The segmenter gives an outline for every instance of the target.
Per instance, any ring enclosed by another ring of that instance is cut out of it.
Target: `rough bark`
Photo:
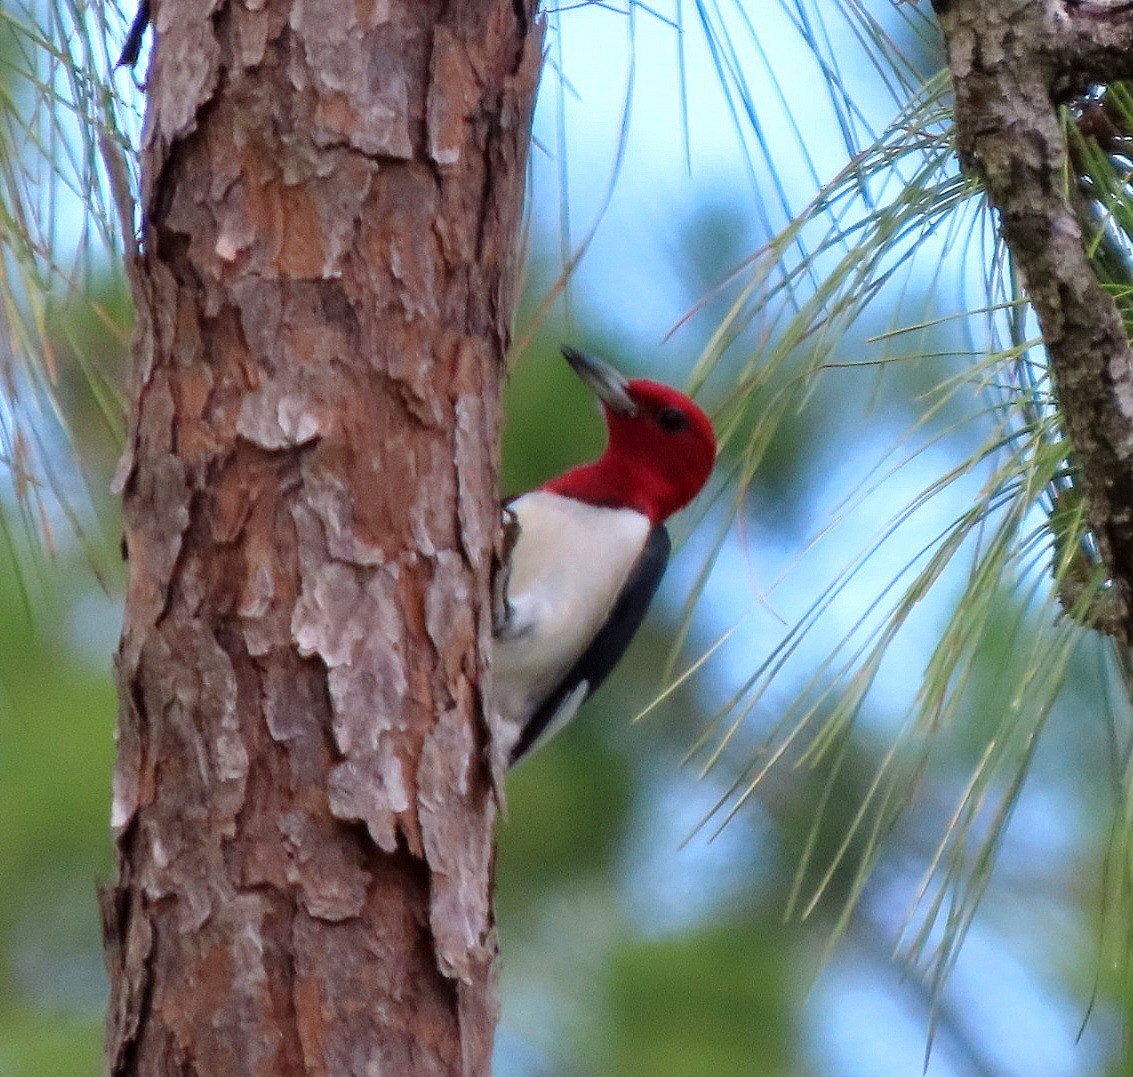
[[[1058,401],[1089,496],[1088,518],[1115,587],[1118,615],[1112,630],[1126,641],[1133,639],[1133,352],[1117,309],[1093,274],[1067,188],[1067,148],[1059,116],[1059,103],[1090,85],[1133,77],[1133,3],[1116,0],[934,0],[947,46],[954,92],[957,147],[964,164],[979,173],[991,204],[998,209],[1003,237],[1022,276],[1042,330]]]
[[[132,269],[138,316],[131,438],[120,472],[131,575],[118,667],[121,706],[114,803],[119,875],[103,899],[111,984],[107,1058],[112,1075],[486,1075],[496,1008],[490,895],[495,794],[488,759],[482,675],[490,625],[489,571],[498,528],[496,476],[500,384],[512,299],[512,269],[542,37],[529,0],[221,2],[153,2],[155,35],[142,152],[142,238]]]

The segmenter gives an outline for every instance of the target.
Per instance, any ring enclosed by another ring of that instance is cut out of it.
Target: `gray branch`
[[[1062,80],[1071,86],[1133,78],[1133,0],[1045,0],[1045,15],[1054,32],[1052,57],[1059,68]]]
[[[998,210],[1002,234],[1022,276],[1042,330],[1058,401],[1089,496],[1088,519],[1113,582],[1114,599],[1121,613],[1117,635],[1126,641],[1133,637],[1133,387],[1133,353],[1117,307],[1098,281],[1085,251],[1083,234],[1067,193],[1067,149],[1057,106],[1066,94],[1085,85],[1133,76],[1133,5],[1099,0],[940,0],[936,5],[947,46],[954,89],[957,148],[963,164],[980,175],[991,204]]]

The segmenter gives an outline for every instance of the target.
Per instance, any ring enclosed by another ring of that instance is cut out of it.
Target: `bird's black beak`
[[[613,413],[626,417],[634,417],[639,409],[631,396],[627,379],[615,369],[601,360],[584,354],[570,347],[563,346],[562,353],[575,372],[580,378]]]

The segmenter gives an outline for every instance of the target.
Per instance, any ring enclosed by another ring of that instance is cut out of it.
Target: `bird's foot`
[[[516,512],[505,506],[502,511],[502,538],[499,559],[493,576],[492,591],[492,624],[493,636],[497,637],[501,636],[512,618],[513,610],[508,599],[508,587],[511,570],[511,558],[520,534],[520,526]]]

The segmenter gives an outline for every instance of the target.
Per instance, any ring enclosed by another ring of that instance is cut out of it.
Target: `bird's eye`
[[[666,407],[657,412],[657,420],[660,426],[667,432],[677,432],[685,430],[688,424],[686,415],[676,407]]]

